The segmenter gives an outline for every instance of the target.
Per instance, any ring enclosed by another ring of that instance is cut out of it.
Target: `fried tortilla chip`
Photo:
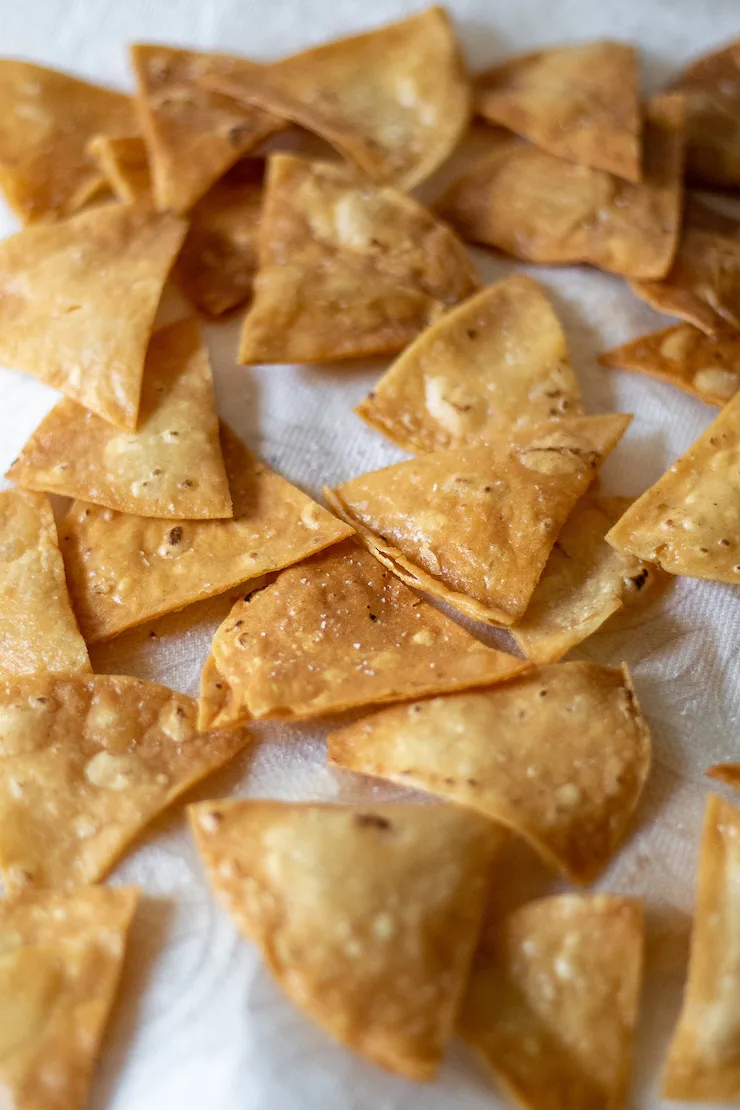
[[[588,263],[637,280],[661,279],[670,270],[680,233],[683,192],[684,106],[680,94],[655,96],[646,107],[643,180],[636,185],[604,171],[578,166],[515,139],[501,139],[493,153],[464,175],[443,197],[437,209],[464,238],[496,247],[517,258],[540,263]]]
[[[740,763],[727,763],[725,764],[717,764],[712,766],[705,771],[706,775],[711,778],[724,783],[729,786],[735,789],[740,789]]]
[[[524,614],[562,525],[629,424],[629,415],[611,415],[560,419],[514,431],[496,444],[430,453],[359,477],[323,494],[336,513],[354,527],[369,550],[406,583],[434,595],[474,619],[508,627]]]
[[[735,189],[740,185],[740,40],[736,40],[721,50],[702,57],[685,70],[673,87],[685,94],[687,105],[687,176],[694,185]]]
[[[490,943],[477,951],[458,1023],[459,1031],[517,1105],[530,1110],[622,1110],[626,1107],[642,976],[644,934],[643,911],[640,901],[620,896],[567,894],[539,899],[518,908],[500,922]]]
[[[214,889],[242,932],[261,947],[269,970],[288,996],[329,1034],[379,1065],[417,1080],[433,1080],[452,1028],[480,927],[490,864],[506,840],[503,831],[458,808],[389,803],[368,808],[245,800],[200,803],[190,808],[194,836]]]
[[[201,735],[195,731],[195,701],[170,689],[131,677],[79,675],[0,679],[0,872],[10,892],[29,887],[69,888],[78,883],[95,882],[106,874],[139,835],[144,827],[185,791],[232,758],[251,741],[245,729]]]
[[[603,170],[633,182],[639,182],[641,175],[641,120],[637,50],[632,45],[607,40],[552,48],[514,57],[485,71],[476,80],[476,110],[490,122],[503,126],[530,140],[540,148],[562,159]]]
[[[219,440],[219,428],[209,359],[196,320],[185,318],[156,332],[147,351],[138,431],[126,434],[67,398],[60,402],[40,425],[6,475],[23,487],[79,498],[119,511],[146,517],[200,519],[231,517],[231,497]]]
[[[221,441],[233,502],[234,520],[167,522],[107,511],[81,502],[73,504],[61,527],[62,546],[74,604],[87,641],[93,643],[112,638],[126,629],[177,610],[265,574],[280,570],[348,537],[351,529],[255,457],[230,430],[222,426]]]
[[[349,541],[284,572],[266,589],[236,604],[214,637],[211,652],[202,672],[199,728],[229,726],[244,720],[264,718],[302,718],[441,692],[492,684],[520,673],[530,666],[522,660],[487,647],[412,592],[365,551]]]
[[[86,149],[89,139],[102,131],[114,138],[136,131],[135,107],[128,96],[75,78],[67,74],[21,61],[0,58],[0,186],[11,208],[23,223],[63,218],[82,208],[103,185],[103,176]]]
[[[354,412],[408,451],[420,452],[476,445],[520,423],[538,422],[563,414],[579,414],[582,410],[580,388],[571,367],[561,326],[541,287],[526,275],[516,274],[485,289],[450,312],[423,333],[399,358]]]
[[[392,189],[375,187],[357,181],[346,166],[312,162],[284,154],[273,156],[269,161],[259,237],[259,269],[255,282],[254,301],[244,323],[239,356],[242,363],[315,362],[399,351],[449,307],[473,293],[480,285],[464,245],[416,201]]]
[[[142,138],[137,135],[114,137],[107,135],[96,135],[90,141],[87,148],[89,155],[94,159],[110,188],[119,201],[126,203],[141,202],[152,202],[152,185],[146,146]]]
[[[0,673],[7,675],[24,675],[47,672],[64,673],[87,672],[91,669],[86,647],[77,625],[67,591],[64,566],[58,545],[56,528],[50,504],[45,496],[20,490],[0,491]]]
[[[66,894],[30,891],[16,898],[0,900],[0,1091],[4,1107],[23,1110],[82,1110],[106,1025],[118,987],[128,930],[140,894],[136,888],[79,887]]]
[[[584,662],[569,662],[541,668],[490,690],[456,694],[385,709],[329,735],[329,761],[336,765],[427,791],[474,809],[521,834],[547,862],[581,884],[591,880],[606,866],[624,835],[648,775],[650,763],[650,735],[638,706],[626,666],[621,670]]]

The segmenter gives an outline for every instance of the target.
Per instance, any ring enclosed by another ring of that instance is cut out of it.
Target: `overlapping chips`
[[[740,40],[735,40],[723,49],[703,56],[686,69],[673,86],[685,95],[687,103],[687,176],[696,185],[723,188],[737,188],[740,184]]]
[[[152,185],[146,146],[142,138],[137,135],[114,137],[107,135],[96,135],[89,141],[87,149],[90,157],[94,159],[109,186],[119,201],[126,203],[141,202],[151,202]]]

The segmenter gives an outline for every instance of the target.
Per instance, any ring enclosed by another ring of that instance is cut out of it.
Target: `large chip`
[[[129,97],[105,88],[79,80],[69,75],[25,62],[0,58],[0,186],[11,208],[23,223],[67,217],[84,206],[103,185],[103,178],[94,160],[89,157],[86,149],[89,139],[101,131],[112,136],[127,135],[136,130],[134,106]]]
[[[346,166],[311,162],[288,155],[274,155],[269,162],[259,238],[259,271],[255,280],[254,301],[245,321],[240,348],[241,363],[309,362],[397,352],[449,307],[473,293],[480,285],[464,245],[416,201],[396,191],[359,182]]]
[[[141,206],[113,204],[82,213],[63,223],[28,228],[0,242],[0,361],[9,367],[29,373],[111,422],[127,430],[135,431],[147,348],[163,287],[186,231],[186,222],[167,214],[159,215]]]
[[[222,426],[221,441],[231,492],[234,516],[232,520],[166,522],[108,511],[80,502],[72,506],[62,525],[62,546],[75,610],[88,643],[104,641],[131,627],[228,590],[241,583],[281,569],[348,537],[352,530],[254,456],[234,434]]]
[[[166,688],[131,677],[80,675],[0,679],[0,872],[10,892],[30,887],[67,888],[96,881],[106,874],[150,821],[189,788],[228,761],[251,741],[245,729],[202,735],[195,730],[195,701]]]
[[[88,144],[88,153],[96,162],[108,185],[119,201],[127,203],[140,202],[146,203],[151,202],[152,192],[152,185],[146,146],[142,138],[136,135],[116,137],[108,135],[95,135]]]
[[[15,898],[0,900],[0,1093],[3,1107],[25,1110],[82,1110],[106,1025],[118,987],[128,930],[139,895],[135,888],[80,887],[68,893],[29,892]]]
[[[650,736],[633,691],[628,672],[581,661],[547,666],[490,690],[456,694],[386,709],[335,732],[329,736],[329,760],[336,765],[428,791],[478,811],[522,835],[546,861],[578,882],[589,882],[606,866],[624,835],[644,785],[650,766]]]
[[[736,40],[723,49],[702,57],[686,69],[673,86],[685,95],[687,103],[687,175],[692,183],[702,186],[735,189],[740,185],[740,40]]]
[[[508,627],[523,615],[562,525],[629,423],[630,416],[616,415],[574,417],[518,429],[496,444],[434,452],[362,476],[324,494],[332,508],[354,528],[370,552],[408,584],[437,596],[472,618]]]
[[[451,22],[443,8],[435,6],[403,20],[363,34],[321,45],[261,70],[238,59],[217,62],[202,80],[212,89],[296,123],[327,140],[372,180],[408,190],[430,176],[454,149],[466,128],[470,114],[470,85]]]
[[[438,211],[467,239],[493,246],[517,258],[540,263],[565,263],[586,262],[634,279],[660,279],[669,271],[676,249],[681,225],[684,140],[684,104],[680,94],[653,97],[646,110],[642,183],[633,184],[604,171],[576,165],[514,139],[501,139],[491,154],[466,174],[443,196]]]
[[[642,976],[644,925],[642,903],[629,898],[605,894],[569,895],[542,898],[520,907],[500,921],[487,944],[480,947],[473,964],[470,981],[458,1021],[458,1029],[511,1098],[525,1110],[624,1110],[627,1103]]]
[[[428,451],[478,444],[521,423],[539,422],[562,414],[577,414],[582,411],[580,389],[569,362],[565,339],[559,322],[540,286],[528,276],[517,274],[488,287],[453,310],[424,332],[399,358],[355,411],[362,419],[411,452]]]
[[[203,803],[190,808],[193,831],[211,883],[241,931],[261,947],[270,972],[293,1001],[337,1040],[379,1064],[416,1080],[433,1079],[452,1029],[480,926],[490,864],[506,840],[502,831],[458,808],[389,804],[368,808],[239,800]]]
[[[540,148],[569,161],[607,171],[636,183],[641,177],[641,118],[637,51],[633,45],[608,40],[551,48],[511,58],[479,75],[476,82],[476,109],[491,123],[502,125],[530,140]]]
[[[412,592],[365,551],[349,541],[282,573],[272,585],[235,606],[216,634],[201,677],[200,728],[221,727],[256,718],[300,718],[442,692],[492,684],[522,672],[529,666],[522,660],[487,647]]]
[[[58,545],[56,528],[50,504],[45,496],[20,490],[0,491],[0,673],[7,675],[23,675],[46,672],[65,673],[85,672],[91,669],[86,647],[78,628],[67,591],[64,566]]]
[[[210,364],[196,321],[186,318],[163,328],[153,336],[147,354],[137,432],[123,432],[67,398],[60,402],[42,422],[6,475],[27,488],[83,499],[118,511],[148,517],[196,519],[220,518],[232,516],[231,497],[219,440],[219,429]]]

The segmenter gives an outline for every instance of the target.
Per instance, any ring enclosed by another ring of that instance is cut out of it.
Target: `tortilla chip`
[[[726,763],[724,764],[717,764],[708,768],[705,773],[708,777],[724,783],[735,789],[740,789],[740,763]]]
[[[485,646],[403,585],[368,553],[349,541],[285,571],[268,588],[237,603],[214,637],[211,652],[202,671],[199,728],[230,726],[243,720],[267,718],[305,718],[365,705],[387,703],[440,692],[492,684],[522,672],[530,666],[522,660]]]
[[[565,339],[559,322],[540,286],[526,275],[516,274],[485,289],[450,312],[426,331],[403,353],[354,412],[411,453],[476,445],[521,423],[539,422],[553,416],[582,413],[580,390],[568,358]]]
[[[397,352],[447,309],[474,292],[480,285],[464,245],[417,202],[389,188],[377,188],[357,181],[346,166],[306,161],[283,153],[269,160],[259,239],[259,271],[255,280],[254,301],[245,321],[239,355],[241,363],[312,362]]]
[[[485,71],[476,80],[476,110],[490,122],[504,126],[530,140],[540,148],[569,161],[603,170],[633,182],[639,182],[641,175],[641,119],[637,52],[634,46],[614,41],[597,41],[552,48],[514,57]]]
[[[611,415],[561,419],[516,430],[496,444],[434,452],[370,473],[323,493],[333,510],[356,529],[364,545],[407,584],[438,597],[471,618],[508,627],[524,614],[562,525],[629,424],[629,415]]]
[[[246,729],[200,735],[195,730],[195,701],[163,687],[128,676],[82,675],[0,679],[0,870],[9,892],[29,887],[67,888],[101,879],[125,853],[147,824],[184,792],[232,758],[251,741]]]
[[[128,96],[78,79],[64,73],[25,62],[0,58],[0,186],[10,207],[23,223],[67,217],[84,206],[103,184],[103,176],[85,149],[89,139],[100,131],[112,136],[127,135],[136,130],[134,105]]]
[[[689,965],[682,1010],[668,1054],[663,1077],[662,1095],[668,1099],[717,1102],[736,1101],[740,1096],[740,1027],[738,1023],[737,998],[740,991],[740,969],[737,956],[740,934],[740,810],[714,795],[707,799]]]
[[[61,673],[89,672],[91,668],[85,643],[78,629],[67,591],[64,567],[58,545],[56,528],[50,504],[45,496],[20,490],[0,491],[0,673],[7,675],[23,675],[48,672]]]
[[[618,550],[658,564],[671,574],[738,584],[740,580],[740,469],[740,393],[724,407],[710,426],[658,481],[637,499],[606,536],[606,541]]]
[[[490,863],[506,839],[502,831],[457,808],[388,804],[366,808],[250,800],[206,802],[190,808],[194,835],[212,886],[242,932],[261,947],[270,972],[294,1002],[333,1037],[381,1066],[416,1080],[433,1080],[452,1028],[480,926]]]
[[[585,262],[634,279],[661,279],[671,267],[680,232],[683,193],[684,107],[680,94],[655,96],[646,107],[643,182],[635,185],[606,172],[575,165],[515,139],[501,139],[493,153],[466,174],[442,197],[438,210],[464,238],[496,247],[517,258],[538,263],[568,263]]]
[[[538,899],[517,909],[499,923],[496,944],[478,951],[458,1022],[458,1029],[517,1105],[530,1110],[622,1110],[626,1107],[641,986],[644,936],[643,911],[640,901],[615,895],[566,895]]]
[[[219,429],[209,360],[196,321],[188,317],[158,331],[152,339],[147,352],[138,431],[124,434],[106,421],[67,399],[60,402],[40,425],[6,475],[20,485],[93,502],[109,508],[146,517],[197,519],[220,518],[232,516],[231,498],[219,440]]]
[[[687,68],[673,86],[685,95],[687,103],[687,176],[694,185],[733,189],[740,186],[740,40],[736,40],[725,48],[704,56]]]
[[[146,146],[142,138],[137,135],[114,137],[107,135],[96,135],[89,141],[87,149],[90,156],[96,163],[110,188],[119,201],[126,203],[141,202],[152,202],[152,185]]]
[[[74,504],[62,524],[62,546],[75,608],[87,641],[93,643],[112,638],[127,629],[290,565],[348,537],[352,530],[258,459],[223,425],[221,441],[233,502],[234,520],[199,522],[167,522],[111,512],[80,502]]]
[[[0,900],[0,1089],[5,1107],[24,1110],[82,1110],[108,1017],[118,988],[127,934],[140,892],[135,888],[81,887],[66,894],[28,892],[17,898]]]

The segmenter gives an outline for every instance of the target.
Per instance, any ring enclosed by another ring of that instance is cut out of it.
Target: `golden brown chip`
[[[152,339],[147,353],[138,429],[135,433],[123,432],[69,399],[62,400],[40,425],[6,475],[22,486],[82,499],[119,511],[146,517],[197,519],[220,518],[232,516],[231,497],[219,440],[219,431],[210,365],[196,321],[186,318],[159,330]]]
[[[137,135],[114,137],[107,135],[96,135],[89,141],[87,149],[90,157],[95,161],[109,186],[119,201],[128,203],[139,202],[152,202],[152,185],[146,146],[142,138]]]
[[[474,809],[521,834],[549,864],[565,872],[574,882],[589,882],[605,867],[623,838],[649,772],[651,747],[648,729],[635,698],[627,668],[616,669],[585,662],[570,662],[543,667],[492,689],[451,695],[386,709],[329,735],[329,761],[342,767],[425,790]]]
[[[669,270],[676,250],[681,223],[684,138],[684,104],[680,94],[653,97],[646,108],[643,179],[639,184],[630,183],[605,171],[578,166],[518,140],[502,138],[494,152],[456,182],[441,200],[438,211],[464,238],[493,246],[515,257],[538,263],[563,263],[586,262],[634,279],[661,279]]]
[[[0,673],[7,675],[23,675],[46,672],[63,673],[87,672],[91,669],[85,643],[79,631],[68,595],[63,561],[59,550],[55,523],[48,497],[20,490],[0,491]]]
[[[729,786],[735,789],[740,789],[740,763],[727,763],[723,764],[717,764],[710,767],[705,772],[708,777],[724,783]]]
[[[362,419],[411,452],[428,451],[479,444],[515,426],[565,414],[575,415],[582,411],[580,389],[569,362],[565,339],[559,322],[540,286],[528,276],[517,274],[488,287],[453,310],[424,332],[399,358],[355,411]]]
[[[127,850],[146,825],[185,791],[232,758],[252,739],[245,729],[201,735],[195,729],[195,701],[161,686],[130,677],[79,675],[0,679],[0,870],[9,892],[31,887],[67,888],[101,879]]]
[[[737,188],[740,184],[740,40],[736,40],[723,49],[704,56],[687,68],[673,86],[685,95],[687,103],[687,176],[693,184],[722,188]]]
[[[83,1110],[90,1078],[119,983],[128,929],[135,910],[139,891],[135,888],[80,887],[67,893],[29,892],[15,898],[0,900],[0,1094],[7,1110]]]
[[[324,493],[332,509],[356,529],[361,540],[376,557],[408,584],[442,599],[470,617],[503,626],[511,625],[524,613],[562,525],[629,424],[630,416],[614,415],[564,418],[516,430],[496,444],[434,452],[365,475]]]
[[[233,502],[234,520],[166,522],[113,512],[80,502],[73,505],[62,524],[61,540],[74,606],[88,643],[109,639],[125,630],[301,560],[345,538],[352,530],[258,459],[223,425],[221,441]]]
[[[336,1039],[380,1065],[417,1080],[433,1079],[452,1027],[480,926],[489,866],[506,839],[502,831],[458,808],[388,804],[367,808],[245,800],[202,803],[190,808],[194,835],[213,887],[241,930],[261,947],[269,970],[294,1002]]]
[[[477,951],[457,1027],[512,1099],[526,1110],[622,1110],[626,1106],[641,985],[644,929],[642,903],[629,898],[605,894],[568,895],[538,899],[515,910],[501,921],[490,944]]]
[[[632,45],[606,40],[552,48],[514,57],[485,71],[477,78],[475,107],[491,123],[502,125],[530,140],[540,148],[569,161],[607,171],[636,183],[641,178],[641,126],[637,51]]]
[[[284,572],[265,590],[237,603],[216,634],[201,677],[200,728],[228,726],[247,719],[308,717],[365,705],[397,701],[433,693],[492,684],[522,672],[530,666],[522,660],[487,647],[412,592],[365,551],[349,541]]]
[[[102,187],[103,178],[96,164],[87,154],[86,146],[92,136],[104,132],[112,137],[130,134],[136,130],[134,105],[129,97],[60,72],[21,61],[0,58],[0,186],[11,208],[23,223],[67,217],[80,208]]]
[[[447,308],[473,293],[480,284],[462,242],[414,200],[394,190],[359,183],[346,166],[306,161],[286,154],[273,156],[269,162],[259,238],[259,269],[255,282],[254,301],[246,318],[241,339],[240,362],[315,362],[399,351]]]

